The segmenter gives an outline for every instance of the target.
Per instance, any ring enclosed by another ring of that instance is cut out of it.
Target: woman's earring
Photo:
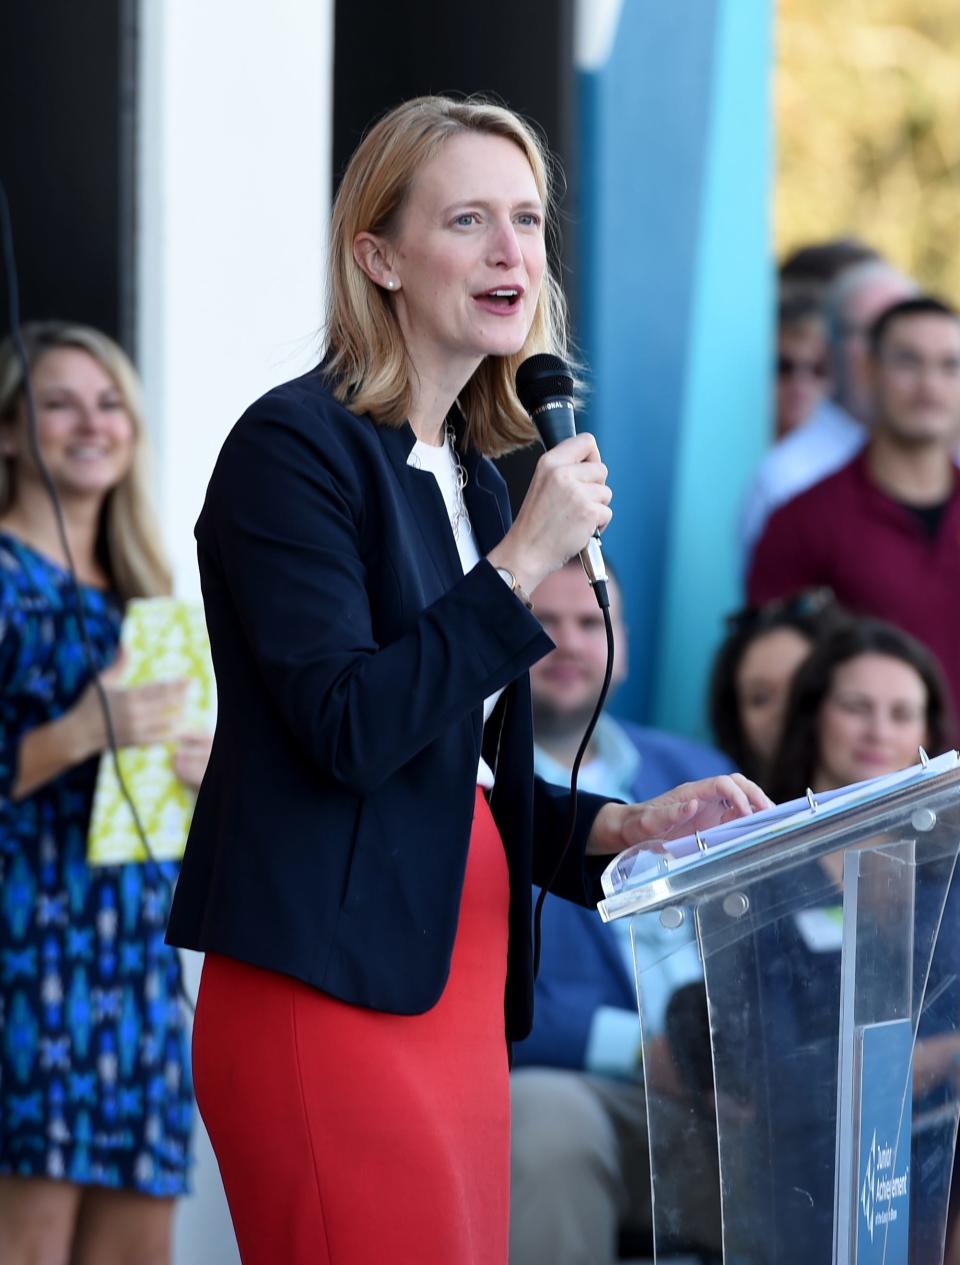
[[[391,279],[387,282],[387,288],[391,290],[395,288],[396,284],[395,280]]]

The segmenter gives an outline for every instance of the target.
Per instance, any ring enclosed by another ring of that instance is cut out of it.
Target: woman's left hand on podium
[[[656,852],[663,842],[710,828],[770,807],[772,803],[760,787],[738,772],[682,784],[674,789],[648,801],[632,805],[607,804],[597,816],[587,843],[587,853],[594,855],[616,854],[631,846],[648,844]]]

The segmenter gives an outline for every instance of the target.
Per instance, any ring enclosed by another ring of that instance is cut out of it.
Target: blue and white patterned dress
[[[68,577],[61,567],[0,531],[0,1174],[50,1177],[168,1197],[186,1191],[193,1109],[192,1083],[183,1009],[178,996],[179,965],[175,950],[164,944],[164,931],[176,866],[171,863],[89,867],[85,858],[87,832],[98,760],[74,767],[19,802],[9,798],[22,734],[61,715],[75,703],[90,679]],[[113,595],[82,586],[86,625],[97,663],[105,668],[116,655],[122,609]]]

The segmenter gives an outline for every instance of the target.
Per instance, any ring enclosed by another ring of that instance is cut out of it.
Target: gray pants
[[[618,1081],[578,1072],[547,1068],[522,1068],[511,1074],[512,1119],[510,1265],[614,1265],[620,1228],[651,1232],[651,1193],[645,1098],[642,1084]],[[684,1103],[659,1102],[658,1111],[666,1120],[676,1113],[678,1144],[667,1163],[679,1166],[668,1178],[683,1177],[684,1207],[676,1237],[691,1246],[719,1248],[720,1228],[716,1147],[708,1125],[701,1140],[691,1135],[689,1110]]]

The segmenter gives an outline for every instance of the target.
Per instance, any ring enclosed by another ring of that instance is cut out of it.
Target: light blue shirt
[[[640,772],[642,757],[627,733],[612,717],[602,714],[595,730],[592,744],[596,757],[581,766],[578,781],[579,789],[627,801],[632,800],[632,789]],[[539,747],[535,745],[534,764],[536,774],[550,783],[569,788],[571,771]]]
[[[662,928],[656,918],[618,919],[605,925],[615,940],[630,979],[637,978],[631,934],[632,923],[638,961],[643,965],[639,981],[646,1038],[663,1033],[667,1005],[673,992],[682,985],[702,978],[702,969],[693,938]],[[611,716],[601,715],[593,738],[594,758],[581,766],[578,788],[629,802],[633,801],[633,788],[642,767],[642,756],[625,730]],[[639,1064],[640,1026],[637,1011],[603,1005],[593,1015],[584,1060],[589,1071],[608,1076],[627,1077],[634,1075]],[[534,756],[535,773],[550,783],[570,787],[570,771],[537,745]]]

